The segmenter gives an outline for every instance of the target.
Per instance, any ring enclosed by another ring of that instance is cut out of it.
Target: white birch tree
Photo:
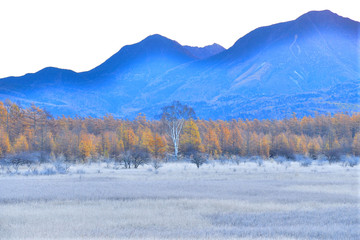
[[[195,113],[193,109],[192,108],[182,104],[178,101],[174,101],[170,106],[163,107],[162,110],[162,120],[164,123],[166,127],[166,132],[172,141],[172,142],[174,146],[174,155],[176,159],[178,157],[178,153],[179,143],[180,137],[185,120],[192,118],[194,119],[195,117]]]

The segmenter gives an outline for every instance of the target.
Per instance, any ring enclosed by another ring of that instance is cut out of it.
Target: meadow
[[[187,162],[166,163],[157,170],[150,165],[144,165],[136,169],[126,169],[115,163],[92,163],[67,166],[66,172],[61,172],[59,166],[39,165],[31,170],[24,165],[15,171],[9,168],[1,168],[0,173],[0,239],[358,239],[360,234],[359,173],[359,165],[351,166],[342,162],[313,161],[307,164],[291,161],[277,161],[273,159],[264,161],[243,161],[238,163],[227,161],[209,161],[197,169],[195,165]]]

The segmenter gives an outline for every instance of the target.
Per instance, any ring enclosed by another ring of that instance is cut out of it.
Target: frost
[[[188,161],[163,163],[161,168],[155,169],[150,163],[135,169],[115,168],[115,163],[97,162],[86,164],[65,165],[61,162],[45,163],[29,167],[23,164],[16,172],[11,166],[3,166],[0,171],[0,217],[1,221],[0,236],[5,239],[59,239],[120,239],[161,239],[355,239],[359,236],[358,199],[358,186],[359,159],[348,157],[331,164],[324,157],[314,161],[297,155],[295,160],[280,158],[266,160],[259,157],[215,160],[209,160],[198,169],[195,164]]]

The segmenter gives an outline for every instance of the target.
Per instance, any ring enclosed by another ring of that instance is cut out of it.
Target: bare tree
[[[190,159],[192,163],[196,164],[197,168],[199,168],[202,164],[206,162],[206,155],[203,154],[198,152],[194,152],[190,157]]]
[[[139,167],[138,166],[148,163],[150,160],[150,155],[147,149],[139,146],[134,146],[131,150],[127,150],[122,156],[122,161],[124,162],[125,168],[131,168],[131,163],[135,169]]]
[[[129,149],[128,151],[127,151],[123,154],[121,158],[124,163],[125,168],[131,168],[132,159],[132,155]]]
[[[150,155],[147,149],[139,146],[135,146],[133,150],[132,151],[132,161],[134,168],[138,168],[138,166],[148,163],[148,162],[150,159]]]
[[[182,104],[178,101],[174,101],[171,105],[163,107],[162,110],[162,114],[161,116],[164,123],[166,127],[166,131],[168,135],[171,139],[173,143],[174,147],[174,155],[176,159],[178,157],[178,153],[179,143],[181,133],[185,120],[192,118],[196,118],[194,110],[192,108]]]

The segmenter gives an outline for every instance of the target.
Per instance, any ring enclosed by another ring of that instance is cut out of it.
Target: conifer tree
[[[197,126],[194,121],[195,120],[190,119],[189,121],[186,121],[184,126],[183,133],[180,140],[180,149],[182,153],[186,155],[190,155],[195,152],[201,152],[203,151],[203,147],[201,143],[201,140],[199,131]]]
[[[205,152],[212,156],[216,156],[219,154],[221,154],[220,144],[219,143],[218,138],[215,132],[212,128],[211,129],[210,127],[206,129],[206,132],[204,136],[204,144]]]
[[[0,157],[5,155],[11,152],[12,149],[11,146],[9,138],[6,132],[1,128],[0,129]]]
[[[14,147],[15,152],[24,152],[28,151],[29,147],[28,142],[25,136],[24,135],[20,135],[20,136],[16,138],[15,142]]]
[[[150,142],[150,151],[152,154],[156,159],[163,158],[166,150],[166,143],[162,137],[157,133],[153,134],[153,137]]]
[[[360,156],[360,133],[357,133],[354,138],[353,140],[352,147],[353,154],[356,156]]]

